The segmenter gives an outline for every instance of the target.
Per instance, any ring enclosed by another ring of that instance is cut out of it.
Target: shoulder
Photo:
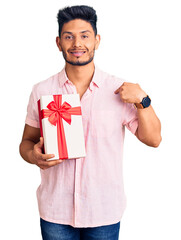
[[[101,81],[101,84],[103,88],[109,89],[109,88],[117,90],[115,89],[119,87],[126,81],[124,79],[116,76],[112,74],[106,72],[100,69],[98,69],[100,81]]]
[[[52,89],[57,89],[59,82],[59,77],[60,73],[61,72],[57,73],[48,78],[48,79],[40,81],[41,82],[36,83],[33,87],[32,92],[34,96],[35,96],[38,100],[41,95],[47,95],[51,93]]]
[[[48,88],[53,84],[58,84],[59,74],[61,73],[57,73],[53,75],[52,76],[45,80],[43,80],[34,85],[33,87],[35,90],[39,90],[40,91]]]

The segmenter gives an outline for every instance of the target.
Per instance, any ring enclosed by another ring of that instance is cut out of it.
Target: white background
[[[180,139],[181,125],[180,91],[181,71],[181,8],[179,0],[139,0],[83,1],[33,0],[29,1],[17,0],[7,0],[0,4],[0,30],[1,34],[0,55],[1,60],[0,81],[1,88],[0,101],[1,114],[0,121],[1,140],[0,189],[0,218],[1,234],[3,240],[15,239],[24,240],[41,239],[39,224],[39,218],[36,197],[36,189],[40,182],[39,169],[23,161],[19,154],[19,145],[22,135],[28,100],[33,84],[45,79],[60,71],[64,65],[64,61],[55,44],[58,28],[56,17],[58,10],[66,5],[85,4],[95,7],[98,15],[98,31],[102,37],[100,48],[96,53],[95,61],[98,66],[109,73],[123,78],[127,81],[138,83],[151,97],[153,106],[162,123],[162,142],[159,148],[154,149],[140,143],[130,132],[126,132],[124,156],[124,163],[125,189],[127,197],[127,207],[121,223],[120,234],[120,239],[127,240],[138,239],[145,240],[181,240],[181,234],[181,159],[180,155],[181,143]]]

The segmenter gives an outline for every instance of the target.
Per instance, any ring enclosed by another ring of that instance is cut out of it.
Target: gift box
[[[79,94],[65,94],[63,95],[51,95],[43,96],[39,99],[38,104],[39,115],[41,136],[44,138],[44,149],[45,153],[49,154],[53,154],[56,156],[49,160],[58,159],[72,159],[76,158],[85,157],[86,153],[85,152],[85,145],[83,128],[81,111],[80,100]]]

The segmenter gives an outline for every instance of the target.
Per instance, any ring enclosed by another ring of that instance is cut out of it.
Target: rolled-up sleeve
[[[134,106],[135,105],[131,104],[128,103],[126,104],[125,105],[124,119],[123,126],[124,124],[127,128],[129,130],[134,134],[135,134],[138,127],[138,120],[137,111]]]
[[[27,108],[27,113],[25,121],[25,123],[33,127],[38,128],[40,127],[39,122],[38,110],[37,103],[37,98],[35,96],[35,87],[33,87],[31,94],[29,98],[29,102]]]

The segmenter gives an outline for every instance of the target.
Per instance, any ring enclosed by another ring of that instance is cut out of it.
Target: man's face
[[[63,55],[64,58],[66,62],[72,65],[78,66],[82,66],[87,64],[91,62],[93,60],[94,56],[94,51],[98,48],[100,40],[100,36],[95,34],[91,25],[91,24],[83,20],[79,19],[76,19],[64,24],[61,32],[61,36],[56,38],[57,45],[60,51],[62,51]]]

